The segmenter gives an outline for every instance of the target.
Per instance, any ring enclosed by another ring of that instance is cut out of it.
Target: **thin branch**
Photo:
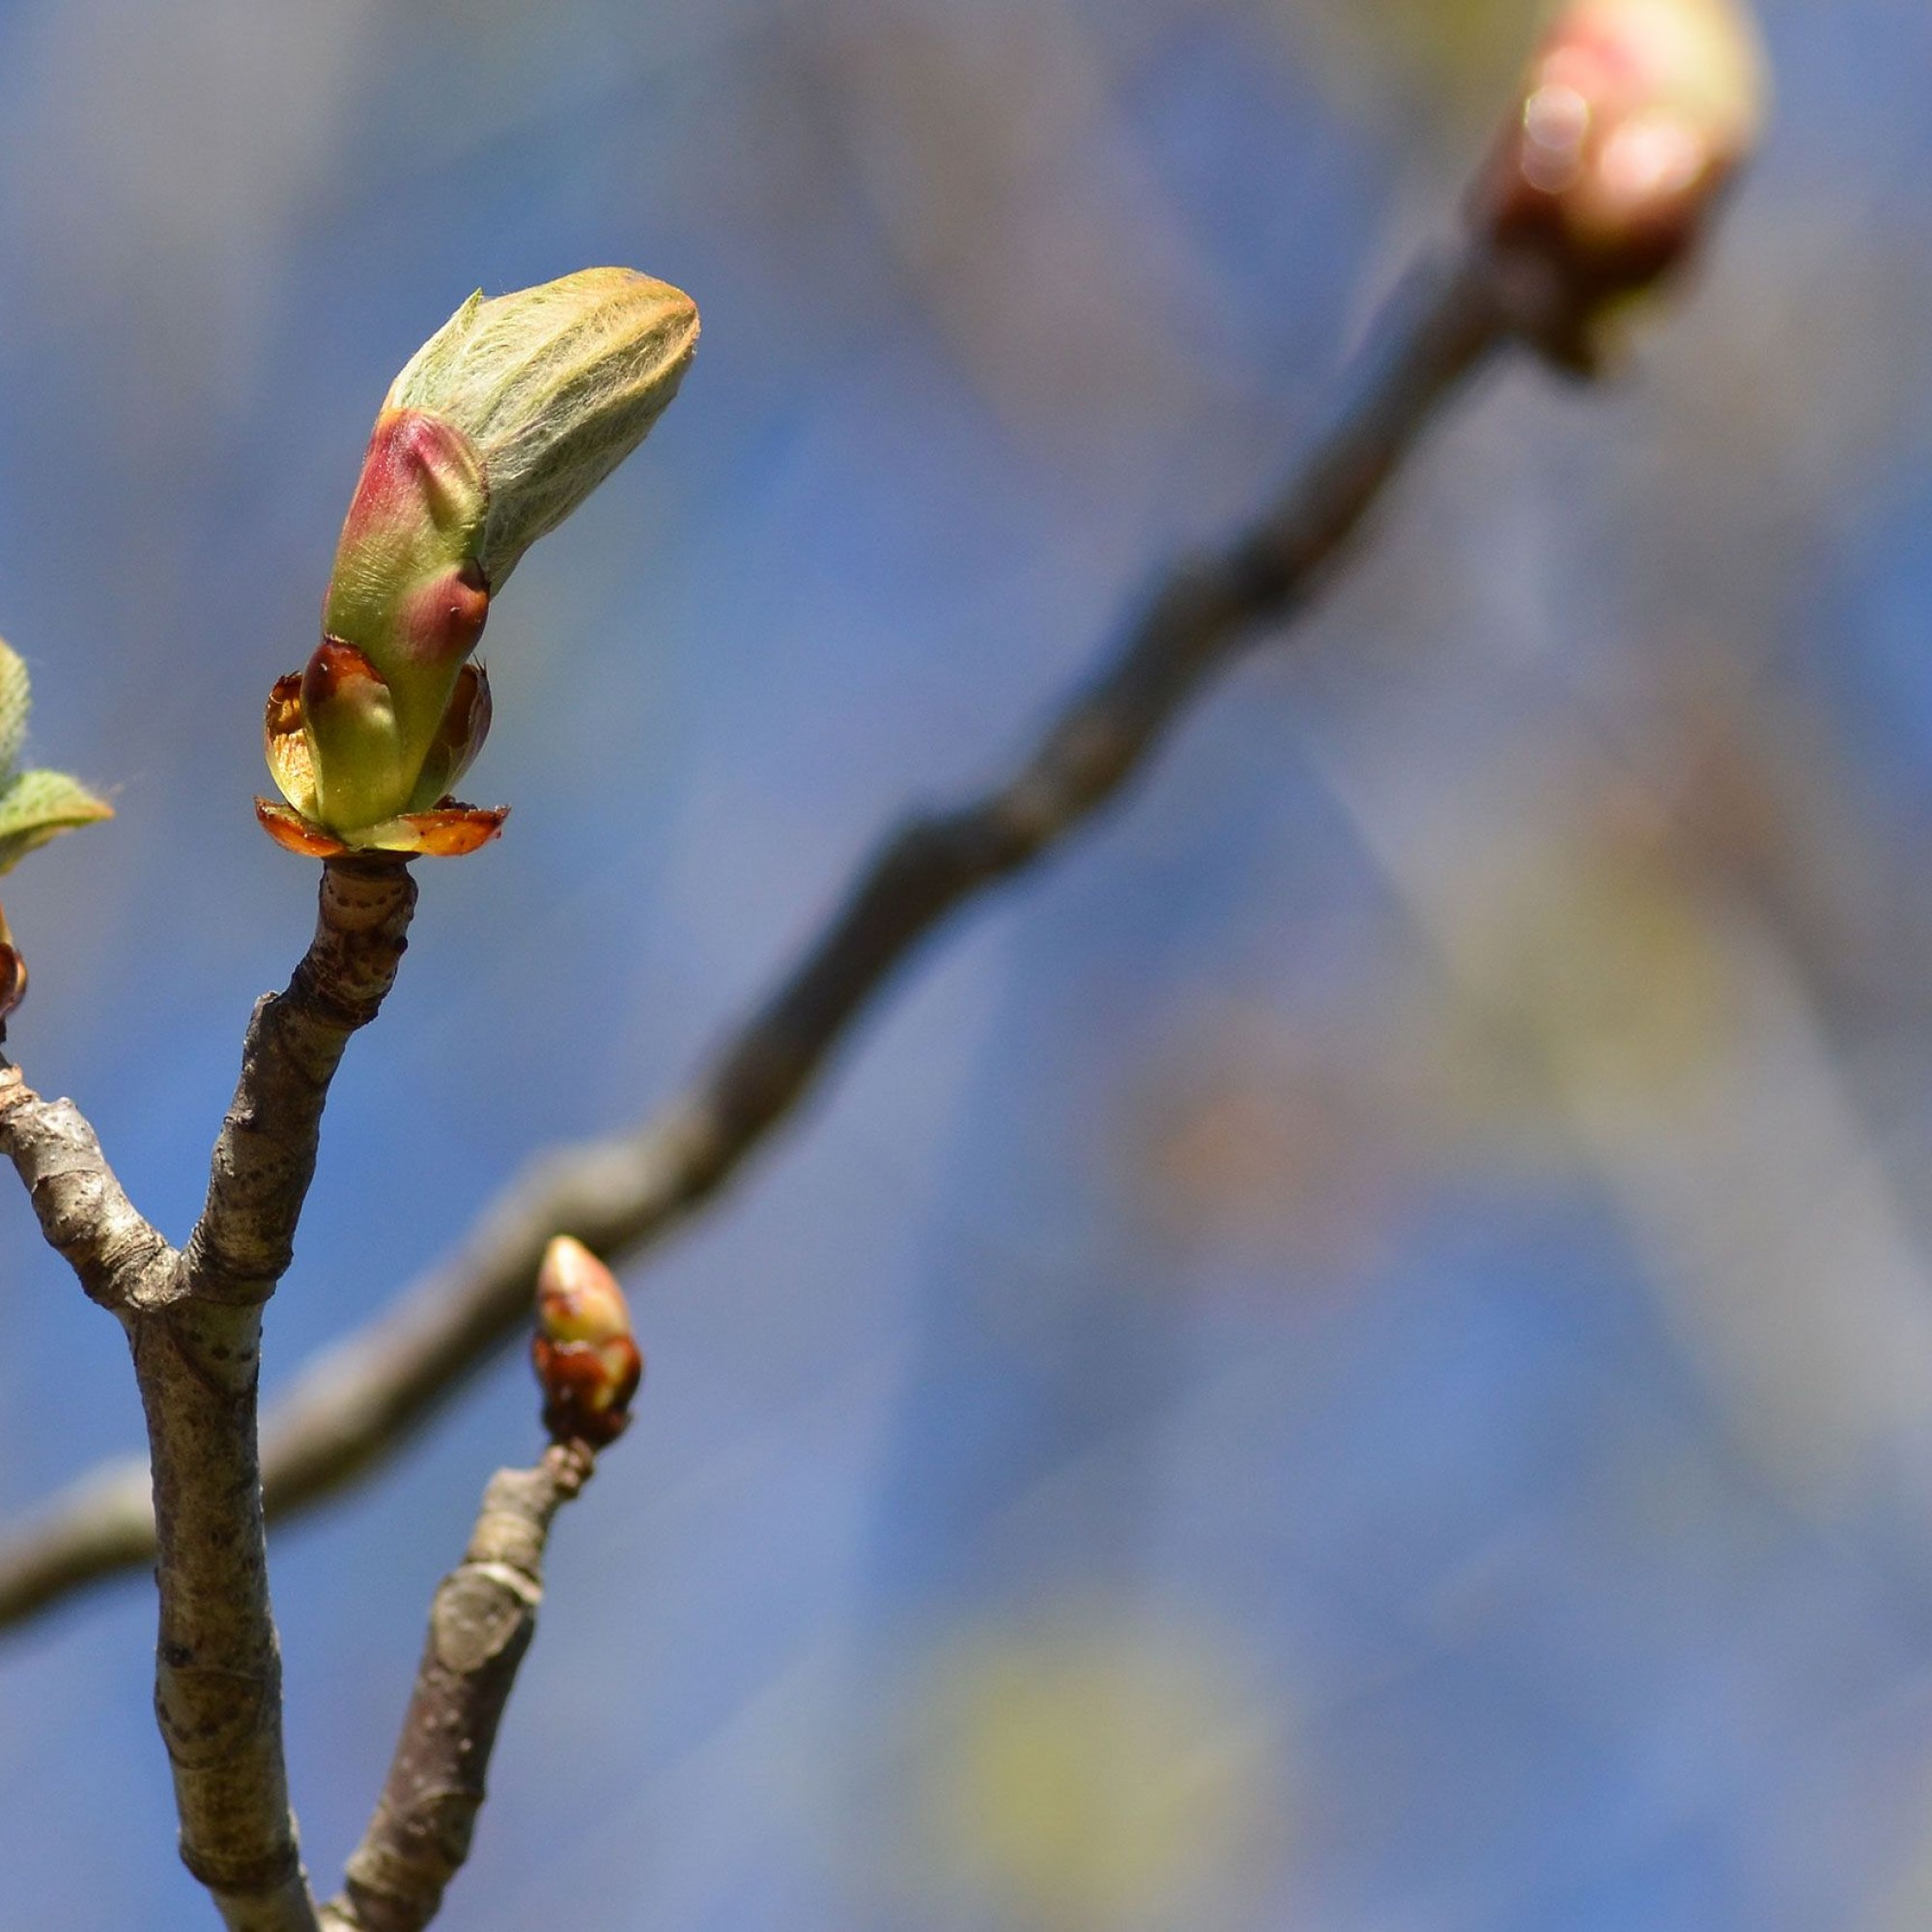
[[[186,1292],[193,1299],[260,1307],[291,1264],[296,1229],[316,1164],[321,1121],[330,1082],[352,1034],[374,1019],[396,976],[415,900],[415,886],[404,865],[395,859],[334,859],[324,865],[317,932],[287,991],[259,1002],[245,1037],[242,1076],[214,1151],[205,1207],[186,1250]]]
[[[124,1455],[105,1462],[52,1495],[14,1526],[0,1550],[0,1629],[25,1622],[68,1596],[113,1576],[153,1568],[156,1549],[155,1522],[149,1471],[144,1458]]]
[[[321,1911],[324,1932],[420,1932],[437,1915],[445,1889],[468,1857],[497,1729],[524,1655],[529,1646],[543,1594],[542,1565],[551,1523],[557,1510],[579,1493],[594,1469],[594,1450],[576,1441],[553,1445],[533,1468],[499,1470],[490,1483],[462,1565],[443,1578],[434,1597],[426,1647],[384,1789],[364,1837],[348,1862],[344,1891]]]
[[[963,807],[913,816],[883,842],[805,956],[687,1091],[638,1131],[540,1157],[510,1183],[453,1262],[412,1287],[390,1311],[319,1358],[270,1410],[263,1466],[270,1514],[294,1512],[371,1470],[523,1327],[545,1242],[564,1231],[609,1258],[635,1257],[717,1190],[798,1103],[884,983],[952,910],[1028,867],[1092,817],[1145,762],[1202,682],[1307,605],[1437,411],[1511,336],[1489,258],[1472,250],[1422,270],[1399,290],[1346,384],[1340,412],[1262,516],[1216,552],[1182,566],[1164,582],[1006,781]],[[128,1522],[140,1504],[138,1475],[110,1470],[83,1480],[0,1545],[0,1626],[133,1563]]]

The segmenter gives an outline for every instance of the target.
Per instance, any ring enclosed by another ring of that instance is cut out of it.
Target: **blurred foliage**
[[[1405,114],[1417,117],[1423,128],[1462,133],[1493,123],[1513,78],[1523,67],[1538,20],[1548,12],[1544,0],[1271,0],[1285,27],[1317,55],[1321,71],[1350,102],[1386,124],[1390,93],[1399,94]]]
[[[1297,1031],[1264,1007],[1216,1008],[1188,1015],[1170,1039],[1151,1049],[1113,1114],[1120,1211],[1185,1249],[1205,1242],[1248,1253],[1279,1282],[1303,1286],[1350,1277],[1373,1259],[1405,1179],[1391,1171],[1402,1135],[1391,1116],[1388,1070],[1370,1040],[1342,1032]]]
[[[1713,923],[1719,912],[1697,878],[1688,873],[1668,830],[1640,798],[1612,796],[1595,803],[1598,813],[1568,829],[1551,828],[1518,855],[1504,849],[1484,856],[1484,877],[1456,882],[1454,889],[1466,931],[1460,948],[1488,1037],[1481,1051],[1463,1061],[1464,1116],[1477,1124],[1497,1106],[1523,1106],[1520,1076],[1501,1092],[1485,1092],[1492,1073],[1507,1071],[1511,1057],[1494,1052],[1497,1022],[1518,1031],[1535,1071],[1539,1114],[1550,1088],[1588,1087],[1607,1104],[1647,1110],[1661,1118],[1692,1098],[1715,1060],[1734,1049],[1735,992]]]
[[[1269,1763],[1270,1740],[1222,1657],[1196,1637],[1122,1624],[1098,1605],[1033,1627],[960,1634],[936,1666],[929,1701],[915,1716],[924,1734],[916,1768],[922,1790],[925,1847],[943,1892],[979,1905],[995,1924],[1021,1932],[1148,1932],[1183,1923],[1204,1929],[1235,1922],[1259,1883],[1258,1855],[1278,1854],[1282,1798]]]
[[[7,873],[23,857],[65,833],[113,816],[112,808],[71,776],[55,770],[20,769],[19,760],[25,748],[31,705],[29,674],[23,659],[0,639],[0,873]]]

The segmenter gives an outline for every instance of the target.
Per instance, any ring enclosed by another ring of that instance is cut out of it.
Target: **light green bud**
[[[471,441],[481,458],[489,497],[479,559],[491,592],[498,591],[530,543],[561,523],[643,439],[676,392],[699,336],[697,310],[688,296],[668,284],[621,268],[596,268],[495,299],[475,293],[407,364],[388,392],[385,409],[431,412],[456,425]]]

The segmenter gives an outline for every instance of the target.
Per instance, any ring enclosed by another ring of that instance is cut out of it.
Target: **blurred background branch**
[[[1047,1926],[1357,1924],[1919,1927],[1932,1890],[1921,1280],[1932,1151],[1924,530],[1932,451],[1923,13],[1889,0],[1766,0],[1783,91],[1776,136],[1693,301],[1587,410],[1554,384],[1509,384],[1446,429],[1340,601],[1224,681],[1052,892],[975,920],[904,984],[812,1128],[652,1261],[656,1398],[554,1552],[549,1636],[526,1658],[465,1906],[485,1932],[629,1899],[646,1923]],[[307,642],[370,395],[452,301],[598,259],[644,261],[704,298],[706,351],[649,467],[615,490],[493,622],[491,794],[518,800],[515,837],[438,894],[376,1062],[344,1070],[303,1256],[273,1311],[274,1358],[298,1364],[378,1319],[394,1282],[453,1248],[536,1144],[625,1129],[799,951],[887,798],[964,787],[989,750],[967,722],[1037,714],[1158,556],[1199,544],[1259,498],[1361,319],[1471,167],[1531,27],[1532,0],[731,0],[246,10],[216,0],[30,0],[0,17],[1,629],[36,650],[43,741],[122,785],[119,821],[7,899],[33,951],[36,1070],[86,1099],[136,1199],[179,1234],[206,1178],[171,1123],[183,1092],[220,1111],[238,1005],[284,969],[302,895],[234,804],[260,782],[251,696]],[[502,1368],[352,1501],[276,1539],[305,1842],[330,1866],[360,1837],[441,1553],[421,1524],[461,1520],[528,1408],[523,1376]],[[147,1607],[130,1588],[19,1633],[0,1672],[0,1855],[23,1923],[199,1924],[142,1707]],[[10,1347],[0,1356],[0,1499],[13,1514],[139,1435],[120,1360],[14,1201],[0,1200]]]

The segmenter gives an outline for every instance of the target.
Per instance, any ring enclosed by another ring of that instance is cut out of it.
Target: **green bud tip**
[[[406,365],[387,394],[385,409],[427,412],[455,425],[475,445],[488,481],[489,500],[479,560],[492,591],[500,589],[528,545],[559,524],[640,442],[675,394],[697,344],[697,308],[683,292],[632,270],[598,267],[490,300],[474,294]]]

